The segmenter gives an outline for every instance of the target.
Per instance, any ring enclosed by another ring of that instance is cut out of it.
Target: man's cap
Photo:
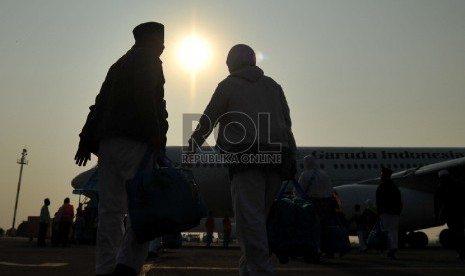
[[[449,174],[450,173],[446,170],[440,170],[438,173],[438,177],[442,177]]]
[[[163,39],[164,37],[164,25],[160,23],[154,22],[148,22],[140,24],[133,29],[133,34],[136,41],[148,36],[155,36]]]
[[[391,169],[387,168],[382,167],[384,168],[381,169],[381,173],[384,175],[390,175],[388,176],[392,175],[393,171]]]
[[[256,58],[254,50],[249,46],[244,44],[238,44],[234,46],[230,49],[230,50],[227,57],[226,63],[230,72],[236,71],[236,70],[246,66],[255,66],[256,64]]]

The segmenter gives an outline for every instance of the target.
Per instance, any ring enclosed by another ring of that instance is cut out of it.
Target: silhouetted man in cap
[[[41,209],[40,214],[39,226],[38,241],[38,246],[45,246],[46,244],[45,242],[47,231],[49,227],[51,219],[50,214],[48,207],[50,205],[50,201],[48,197],[44,199],[44,204]]]
[[[148,243],[139,244],[131,227],[129,218],[127,228],[123,228],[123,218],[127,211],[127,205],[126,182],[133,177],[143,156],[148,150],[156,152],[165,150],[166,142],[166,134],[168,127],[166,105],[164,98],[164,78],[160,56],[164,49],[164,25],[154,22],[148,22],[136,26],[133,31],[135,45],[115,63],[110,68],[88,116],[81,133],[79,147],[75,157],[76,164],[85,165],[92,153],[98,156],[99,185],[98,228],[96,242],[96,275],[137,275],[141,268],[147,255]]]

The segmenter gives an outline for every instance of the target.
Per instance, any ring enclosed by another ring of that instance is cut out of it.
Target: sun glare
[[[209,45],[200,37],[195,35],[191,35],[183,40],[180,44],[177,51],[178,62],[186,69],[193,73],[194,73],[201,69],[207,65],[211,57],[211,51]]]

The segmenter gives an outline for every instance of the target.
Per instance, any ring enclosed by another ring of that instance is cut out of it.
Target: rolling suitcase
[[[300,195],[300,197],[285,197],[284,194],[289,183],[289,181],[284,185],[273,203],[268,218],[267,223],[268,241],[270,253],[276,255],[280,263],[287,263],[290,258],[302,257],[307,261],[319,261],[320,223],[317,214],[307,195],[302,190],[299,184],[295,180],[291,180],[294,186]]]

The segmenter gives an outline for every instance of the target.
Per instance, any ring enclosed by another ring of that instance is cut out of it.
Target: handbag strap
[[[158,153],[153,153],[153,163],[154,169],[156,169],[157,161],[159,161],[165,165],[166,167],[171,168],[175,167],[172,160],[168,158],[164,152],[156,152]]]
[[[308,191],[311,185],[312,185],[315,178],[316,177],[317,169],[315,168],[313,173],[309,181],[308,180],[309,184],[307,186],[305,190],[305,194],[307,194]]]
[[[300,193],[300,197],[305,200],[311,202],[311,200],[308,196],[302,189],[302,188],[295,178],[289,180],[284,184],[279,192],[276,197],[276,200],[278,200],[284,197],[284,194],[289,183],[291,182],[296,190],[299,195]]]
[[[140,177],[143,173],[149,161],[153,154],[150,150],[147,150],[139,164],[138,168],[133,178],[134,179],[136,179]]]
[[[157,164],[157,160],[161,160],[167,167],[172,168],[174,167],[172,162],[165,154],[160,152],[156,153],[149,149],[147,149],[140,162],[137,170],[132,180],[136,182],[137,183],[139,183],[138,186],[142,187],[142,182],[138,181],[137,180],[141,178],[146,169],[149,162],[152,158],[152,170],[154,170],[158,169]]]
[[[160,152],[154,153],[151,149],[147,149],[139,164],[138,168],[133,178],[135,179],[141,176],[145,170],[151,158],[152,158],[153,162],[153,169],[156,169],[156,161],[159,160],[163,162],[169,167],[173,167],[172,161],[164,154]]]
[[[377,230],[381,231],[385,231],[383,226],[381,220],[378,220],[374,226],[373,227],[372,231],[376,231]]]

